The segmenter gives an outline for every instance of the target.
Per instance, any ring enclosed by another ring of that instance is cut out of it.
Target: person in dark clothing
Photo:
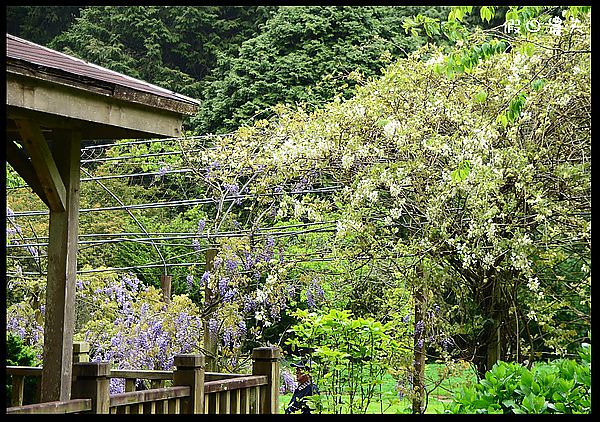
[[[300,361],[302,362],[291,364],[291,366],[296,368],[296,377],[298,385],[294,392],[289,404],[284,413],[289,414],[300,411],[303,414],[310,414],[311,410],[306,401],[306,397],[313,395],[319,394],[319,390],[316,384],[312,380],[312,378],[309,372],[310,369],[308,361]]]

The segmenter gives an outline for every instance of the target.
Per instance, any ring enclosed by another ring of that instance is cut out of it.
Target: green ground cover
[[[469,383],[473,383],[477,381],[475,373],[469,366],[465,366],[460,372],[443,380],[429,395],[428,405],[425,413],[432,414],[443,413],[444,409],[444,403],[449,401],[459,386],[463,386]],[[367,414],[386,414],[411,413],[411,401],[404,397],[401,401],[396,401],[390,405],[389,401],[384,400],[384,402],[374,401],[369,405]],[[382,392],[386,395],[393,395],[397,397],[395,390],[396,381],[390,376],[386,376],[382,385]],[[432,363],[426,365],[426,379],[437,379],[438,375],[443,369],[443,364]],[[280,395],[280,414],[283,414],[290,401],[293,393],[288,393]]]

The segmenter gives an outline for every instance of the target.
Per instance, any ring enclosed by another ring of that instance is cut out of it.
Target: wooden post
[[[73,363],[89,362],[89,353],[90,347],[89,343],[85,342],[73,342]]]
[[[92,408],[91,413],[98,414],[108,414],[110,409],[110,375],[111,371],[109,362],[81,362],[73,365],[75,378],[73,390],[72,398],[92,398]]]
[[[84,362],[89,362],[89,352],[90,348],[89,343],[85,342],[73,342],[73,364]],[[72,384],[71,391],[73,391],[75,387],[76,379],[75,372],[73,369],[72,376]]]
[[[71,395],[72,371],[72,348],[75,313],[75,290],[77,263],[78,222],[80,189],[80,138],[78,132],[56,131],[52,155],[66,190],[66,202],[64,211],[50,208],[49,224],[48,265],[44,335],[43,366],[41,385],[41,402],[69,400]]]
[[[168,275],[161,275],[161,287],[163,294],[163,298],[166,303],[170,303],[171,289],[172,281],[172,277]]]
[[[217,346],[217,339],[212,337],[210,332],[208,323],[210,319],[209,317],[205,318],[203,323],[204,327],[204,349],[206,353],[206,371],[211,372],[217,372],[217,359],[216,359],[218,347]],[[205,271],[214,272],[214,260],[217,253],[217,249],[209,249],[206,253],[206,258]],[[211,301],[212,292],[207,282],[205,286],[205,304],[207,304]]]
[[[280,363],[280,350],[275,347],[261,347],[254,348],[252,353],[253,365],[252,375],[267,375],[268,379],[268,384],[265,389],[261,388],[260,400],[258,404],[258,413],[269,414],[277,414],[279,409],[279,393]]]
[[[184,400],[181,407],[182,413],[197,414],[204,413],[204,387],[205,357],[201,354],[183,354],[174,356],[174,364],[176,368],[173,375],[173,386],[188,386],[191,388],[190,397]]]

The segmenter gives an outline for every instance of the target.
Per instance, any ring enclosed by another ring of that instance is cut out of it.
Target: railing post
[[[89,343],[83,341],[81,342],[73,342],[73,363],[89,362],[89,353],[90,347]]]
[[[100,414],[108,414],[110,406],[110,373],[111,371],[109,362],[82,362],[74,364],[73,369],[75,376],[74,388],[72,392],[72,398],[92,398],[92,406],[91,413]]]
[[[204,377],[205,357],[201,354],[183,354],[174,356],[174,365],[177,367],[173,374],[173,386],[189,386],[191,389],[189,399],[185,400],[182,408],[182,413],[199,414],[204,413]]]
[[[279,389],[280,367],[280,350],[275,347],[261,347],[254,348],[252,353],[253,365],[252,375],[267,375],[268,379],[268,384],[265,389],[265,392],[261,391],[260,403],[258,403],[259,413],[277,414],[279,409]]]

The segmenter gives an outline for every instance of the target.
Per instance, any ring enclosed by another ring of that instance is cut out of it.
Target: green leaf
[[[542,88],[545,84],[545,80],[543,79],[537,79],[533,81],[532,80],[531,86],[533,90],[537,91]]]
[[[533,55],[535,51],[535,46],[534,44],[530,42],[526,42],[520,47],[521,52],[529,57],[533,56]]]
[[[477,103],[484,103],[487,98],[487,91],[483,90],[480,90],[474,97],[474,101]]]

